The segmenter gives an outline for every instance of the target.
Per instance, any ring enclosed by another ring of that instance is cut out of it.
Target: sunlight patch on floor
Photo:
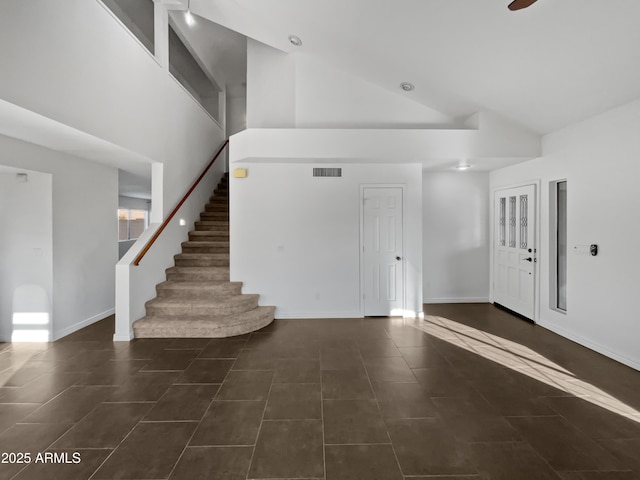
[[[620,415],[640,423],[640,412],[618,400],[599,388],[576,377],[573,373],[531,349],[523,345],[451,320],[443,317],[433,316],[425,316],[424,320],[408,320],[406,323],[444,341],[507,367],[532,378]]]

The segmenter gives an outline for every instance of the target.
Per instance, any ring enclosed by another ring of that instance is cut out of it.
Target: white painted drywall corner
[[[248,169],[248,178],[230,178],[230,236],[231,280],[243,282],[243,292],[260,294],[260,305],[276,305],[276,318],[338,318],[363,316],[360,271],[360,188],[364,185],[402,185],[404,189],[405,293],[405,316],[414,317],[422,314],[422,178],[420,164],[359,164],[346,161],[340,163],[321,163],[322,167],[342,167],[342,178],[318,178],[312,176],[313,162],[285,163],[240,162],[232,164],[232,168],[241,167]]]
[[[489,224],[489,172],[460,171],[452,172],[434,172],[424,171],[423,176],[422,202],[423,222],[423,287],[425,303],[452,303],[489,302]]]
[[[640,325],[636,320],[640,309],[639,282],[637,272],[640,267],[640,258],[634,254],[633,242],[640,234],[640,224],[636,221],[638,208],[637,181],[640,176],[640,135],[640,99],[543,137],[543,157],[490,173],[491,189],[534,179],[541,180],[540,209],[540,244],[538,260],[540,267],[540,325],[630,366],[640,370],[640,351],[636,342],[640,332]],[[557,312],[550,304],[550,276],[553,271],[553,259],[549,257],[551,232],[550,215],[550,182],[566,179],[568,189],[568,224],[567,313]],[[580,255],[574,246],[599,244],[598,256]]]
[[[133,322],[145,316],[145,303],[156,296],[155,286],[165,280],[165,270],[174,264],[173,256],[181,252],[181,243],[188,240],[188,232],[193,229],[194,224],[222,176],[223,163],[219,157],[207,174],[181,207],[137,266],[132,263],[161,225],[161,223],[152,223],[148,228],[116,265],[116,320],[114,341],[130,341],[133,337]]]
[[[295,63],[292,56],[288,54],[252,39],[247,38],[247,84],[246,107],[246,122],[247,128],[290,128],[295,126]]]
[[[24,168],[50,174],[52,178],[53,287],[52,294],[52,339],[56,339],[113,313],[114,303],[114,266],[118,259],[117,237],[118,169],[0,135],[0,150],[3,164],[17,168]]]

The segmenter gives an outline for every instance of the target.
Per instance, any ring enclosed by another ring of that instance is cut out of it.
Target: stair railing
[[[229,142],[228,138],[221,146],[213,158],[180,201],[149,240],[135,259],[133,263],[134,266],[138,266],[140,262],[145,255],[172,219],[199,183],[213,164],[221,154]]]

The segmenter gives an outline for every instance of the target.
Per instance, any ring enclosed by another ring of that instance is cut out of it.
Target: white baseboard
[[[610,350],[608,348],[590,340],[563,329],[562,328],[544,321],[540,321],[536,324],[542,327],[568,339],[597,352],[605,356],[615,360],[636,370],[640,370],[640,362]]]
[[[452,297],[448,298],[425,298],[423,301],[424,304],[431,304],[454,303],[489,303],[489,297]]]
[[[64,329],[53,332],[52,337],[52,341],[55,341],[77,331],[98,321],[102,320],[107,317],[115,313],[115,308],[111,308],[111,309],[93,316],[75,324],[68,327]]]
[[[118,335],[114,334],[113,339],[114,342],[122,341],[126,342],[130,342],[134,337],[134,332],[131,330],[127,336],[127,334],[123,335]]]

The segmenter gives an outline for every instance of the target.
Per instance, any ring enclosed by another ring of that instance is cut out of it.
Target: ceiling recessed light
[[[291,44],[297,47],[299,47],[302,45],[302,41],[301,40],[298,36],[294,35],[289,35],[289,37],[288,38]]]
[[[459,164],[461,165],[457,165],[455,168],[459,170],[466,170],[471,168],[471,165],[467,164]]]
[[[400,85],[401,89],[408,92],[409,91],[411,91],[415,89],[415,87],[412,83],[406,82],[402,82]]]

